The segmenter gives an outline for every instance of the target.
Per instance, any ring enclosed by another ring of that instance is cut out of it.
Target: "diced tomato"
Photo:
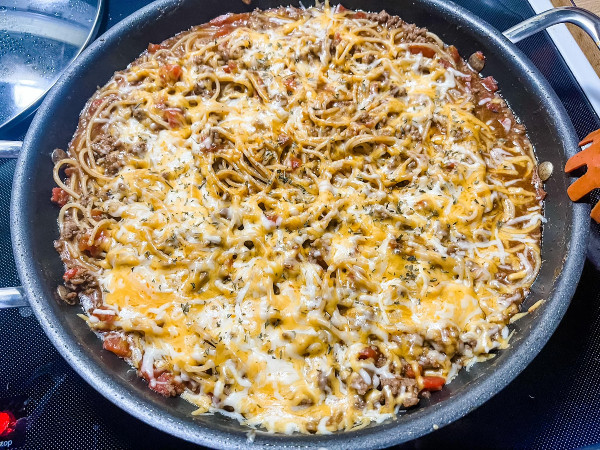
[[[131,350],[127,341],[121,334],[117,333],[109,333],[104,336],[103,345],[104,349],[112,352],[121,357],[131,357]]]
[[[89,243],[89,231],[79,238],[78,247],[80,251],[89,251],[94,247],[93,243],[91,246]]]
[[[100,321],[110,323],[114,322],[116,319],[116,314],[112,314],[110,311],[106,311],[106,313],[101,312],[106,310],[97,309],[91,314],[96,317],[97,317]]]
[[[452,45],[448,47],[448,50],[454,60],[455,63],[457,63],[461,60],[460,55],[457,49],[454,45]]]
[[[214,36],[218,38],[219,37],[225,36],[231,33],[236,27],[231,25],[223,25],[225,26],[221,26]]]
[[[95,257],[99,255],[102,251],[108,237],[106,232],[103,229],[94,239],[92,245],[89,244],[89,239],[90,237],[89,232],[86,232],[80,239],[78,243],[78,247],[80,251],[87,251],[91,256]]]
[[[290,76],[286,78],[285,78],[284,82],[283,82],[286,87],[288,91],[292,91],[296,89],[297,85],[297,84],[296,80],[294,76]]]
[[[102,217],[103,211],[102,211],[98,209],[92,209],[91,212],[91,216],[94,220],[98,221],[102,219]]]
[[[270,221],[276,224],[279,219],[279,216],[276,214],[272,214],[268,213],[270,214],[265,214],[265,217]]]
[[[291,142],[291,138],[285,134],[283,133],[279,135],[278,134],[277,142],[280,147],[284,148],[288,146]]]
[[[492,92],[496,92],[498,90],[498,86],[496,81],[493,76],[489,76],[487,77],[482,79],[482,83],[488,91]]]
[[[240,14],[230,14],[222,15],[210,21],[209,24],[218,28],[215,33],[213,37],[220,37],[228,34],[236,28],[240,26],[245,26],[247,23],[248,13],[242,13]]]
[[[405,376],[409,378],[413,378],[413,380],[416,376],[416,375],[413,369],[412,365],[407,365],[405,371]]]
[[[423,376],[423,390],[432,391],[436,391],[441,390],[444,385],[446,380],[442,377],[434,376]]]
[[[174,64],[167,64],[159,69],[159,74],[162,80],[166,82],[170,82],[173,83],[179,80],[182,74],[182,69],[180,65]]]
[[[230,61],[227,65],[223,67],[224,72],[229,74],[236,71],[238,66],[237,65],[234,61]]]
[[[105,98],[101,97],[100,98],[96,98],[96,99],[92,101],[88,109],[88,113],[89,115],[93,115],[101,104]]]
[[[353,18],[359,19],[363,19],[366,18],[366,14],[363,12],[361,11],[357,11],[353,16]]]
[[[436,53],[434,49],[425,45],[417,44],[413,44],[409,46],[409,52],[412,54],[417,54],[421,53],[424,56],[428,58],[432,58],[434,57]]]
[[[176,128],[180,126],[184,123],[184,118],[183,111],[179,108],[168,108],[164,110],[164,116],[168,123],[171,128]]]
[[[291,158],[290,156],[290,165],[293,171],[299,168],[302,164],[302,160],[296,157],[292,156]]]
[[[75,268],[68,269],[63,276],[64,281],[68,281],[72,279],[79,273],[80,269],[79,267],[73,267]]]
[[[61,188],[57,187],[56,187],[51,190],[53,191],[52,192],[51,201],[56,204],[62,207],[63,206],[67,203],[69,199],[69,195],[66,191]]]
[[[169,373],[164,372],[158,376],[154,381],[154,382],[149,384],[149,387],[156,392],[164,396],[170,396],[169,383],[172,377]]]
[[[539,186],[537,186],[535,187],[536,191],[536,200],[540,201],[544,200],[547,195],[546,191],[542,188]]]
[[[168,372],[163,372],[154,379],[149,382],[149,388],[162,395],[167,397],[171,396],[175,396],[179,394],[183,391],[183,386],[181,382],[176,382],[174,375]]]
[[[168,48],[162,44],[156,44],[150,43],[147,49],[149,53],[153,54],[157,52],[157,51],[161,49]]]
[[[378,355],[377,351],[371,347],[365,347],[364,349],[359,352],[358,357],[359,360],[374,359],[376,359]]]
[[[340,4],[338,4],[335,9],[335,12],[338,13],[344,12],[347,11],[347,8]]]
[[[154,101],[154,105],[157,109],[164,110],[166,107],[167,99],[167,95],[165,94],[160,94],[155,97]]]
[[[209,24],[216,26],[228,25],[234,22],[238,19],[239,14],[235,14],[229,13],[217,17],[208,22],[210,23]]]

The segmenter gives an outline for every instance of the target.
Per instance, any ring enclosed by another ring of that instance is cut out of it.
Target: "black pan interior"
[[[162,430],[191,441],[213,447],[246,448],[247,429],[220,415],[191,416],[192,406],[180,399],[165,399],[151,392],[125,363],[112,354],[101,349],[101,343],[76,315],[80,310],[57,302],[54,292],[64,270],[51,242],[58,236],[56,207],[48,201],[53,187],[51,153],[55,147],[65,148],[75,130],[79,114],[88,98],[118,70],[124,68],[146,48],[149,42],[159,42],[181,31],[227,12],[240,12],[279,6],[278,1],[254,0],[249,7],[239,0],[164,0],[153,4],[116,26],[92,45],[58,83],[40,109],[27,136],[14,183],[11,214],[14,249],[20,276],[38,319],[55,346],[83,377],[117,405]],[[371,11],[385,10],[433,31],[447,43],[456,45],[463,58],[480,49],[488,57],[484,75],[493,74],[498,81],[504,97],[527,128],[539,161],[551,161],[555,168],[554,176],[545,184],[548,195],[545,208],[548,221],[544,228],[542,255],[544,260],[540,274],[524,304],[525,309],[541,299],[547,300],[539,309],[517,322],[511,348],[501,352],[492,360],[462,372],[451,384],[396,420],[354,432],[324,436],[273,436],[257,431],[254,444],[265,446],[348,448],[382,447],[414,438],[463,416],[499,391],[519,373],[544,345],[562,317],[577,284],[584,260],[588,225],[587,206],[572,204],[565,194],[570,181],[562,171],[567,157],[576,152],[576,138],[566,113],[549,86],[520,52],[486,24],[454,4],[441,0],[420,0],[373,1],[347,0],[343,6]]]

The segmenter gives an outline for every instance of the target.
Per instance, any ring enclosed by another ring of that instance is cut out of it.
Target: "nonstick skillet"
[[[23,288],[2,291],[6,303],[17,304],[24,294],[50,340],[77,372],[107,398],[136,417],[166,432],[195,443],[222,448],[248,448],[249,429],[220,415],[192,416],[193,406],[181,399],[166,399],[152,392],[127,364],[109,352],[103,351],[101,343],[76,314],[79,310],[57,301],[55,290],[62,277],[63,266],[51,243],[58,236],[57,209],[48,200],[53,185],[51,151],[68,143],[76,127],[79,114],[88,98],[118,70],[124,68],[146,48],[149,42],[159,42],[181,31],[227,12],[240,12],[281,6],[277,1],[257,0],[248,6],[238,0],[160,0],[137,12],[111,29],[87,49],[63,75],[40,107],[23,144],[14,180],[11,209],[11,227],[15,258]],[[556,169],[546,184],[545,215],[548,221],[543,228],[542,254],[543,262],[539,275],[523,305],[525,310],[542,298],[546,302],[513,325],[516,332],[509,349],[502,351],[491,361],[475,365],[469,372],[463,370],[453,382],[395,420],[356,431],[316,436],[294,435],[270,435],[256,430],[253,446],[261,447],[369,448],[384,447],[412,439],[460,418],[500,391],[537,355],[560,321],[575,290],[584,262],[589,224],[588,205],[571,203],[565,192],[571,181],[561,170],[567,159],[577,151],[577,139],[567,114],[547,82],[532,64],[507,37],[466,10],[444,0],[344,1],[347,8],[375,11],[386,10],[420,26],[428,28],[448,44],[455,44],[463,57],[481,49],[488,59],[483,76],[492,74],[498,81],[503,96],[526,127],[539,161],[550,161]],[[598,37],[599,20],[588,13],[569,8],[537,17],[510,30],[506,35],[514,41],[561,20],[576,22]]]

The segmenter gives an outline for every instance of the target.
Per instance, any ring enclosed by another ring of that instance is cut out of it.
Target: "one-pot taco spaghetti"
[[[479,75],[485,59],[480,52],[466,60],[432,33],[384,13],[374,14],[324,6],[305,9],[285,8],[222,16],[149,48],[125,69],[116,73],[87,103],[68,151],[56,150],[52,200],[60,206],[57,248],[67,269],[58,295],[69,303],[82,303],[89,326],[102,338],[104,348],[127,360],[159,395],[180,395],[197,407],[196,413],[217,412],[270,432],[326,433],[357,428],[389,419],[450,382],[462,367],[487,359],[509,344],[509,319],[516,314],[539,269],[543,195],[534,155],[524,129],[499,94],[495,79]]]

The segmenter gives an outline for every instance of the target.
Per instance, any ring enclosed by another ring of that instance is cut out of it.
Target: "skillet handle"
[[[22,287],[8,287],[6,288],[0,288],[0,309],[9,308],[30,306],[25,295]]]
[[[0,288],[0,309],[30,306],[25,295],[22,287],[7,287],[5,288]],[[6,141],[0,140],[0,158],[17,158],[21,150],[22,142],[18,141]]]
[[[584,30],[592,38],[596,45],[600,48],[600,17],[582,8],[574,7],[559,7],[540,13],[503,32],[504,36],[514,43],[518,42],[525,38],[556,24],[568,22],[577,26]]]
[[[8,287],[6,288],[0,288],[0,309],[29,306],[29,304],[22,288],[23,287]],[[6,141],[0,140],[0,158],[17,158],[21,150],[22,142],[18,141]]]
[[[18,158],[22,145],[22,141],[8,141],[0,140],[0,158]]]

